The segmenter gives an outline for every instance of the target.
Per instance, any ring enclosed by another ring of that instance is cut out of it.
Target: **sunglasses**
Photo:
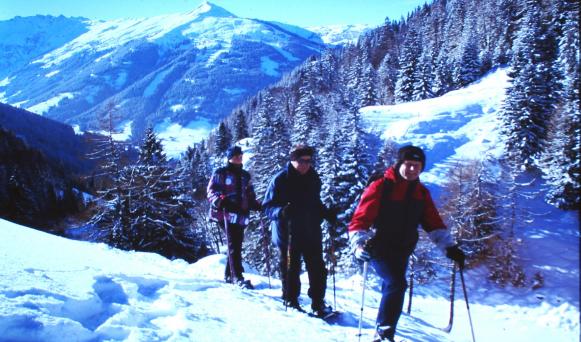
[[[308,165],[312,164],[312,159],[300,158],[296,161],[300,164],[304,165]]]

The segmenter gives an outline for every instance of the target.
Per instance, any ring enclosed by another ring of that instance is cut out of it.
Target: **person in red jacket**
[[[453,241],[435,206],[428,189],[420,182],[419,177],[425,166],[426,157],[422,149],[416,146],[408,145],[399,149],[397,163],[386,170],[383,176],[371,183],[364,191],[348,228],[351,246],[357,259],[370,263],[382,279],[382,296],[376,321],[377,334],[381,340],[394,341],[397,323],[402,311],[405,293],[407,286],[406,275],[408,260],[415,248],[419,237],[417,228],[420,224],[435,244],[445,251],[447,256],[463,267],[465,255]],[[375,235],[371,231],[371,227],[375,227]]]

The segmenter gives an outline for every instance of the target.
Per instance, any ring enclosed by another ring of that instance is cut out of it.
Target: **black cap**
[[[300,144],[293,147],[290,152],[290,159],[291,161],[295,161],[299,159],[300,157],[305,156],[311,156],[311,158],[314,154],[314,150],[312,147],[305,145]]]
[[[237,155],[242,155],[243,153],[241,147],[237,146],[231,146],[226,152],[227,159],[231,159],[233,157]]]
[[[425,167],[426,158],[425,154],[422,149],[416,146],[410,145],[401,147],[398,151],[398,166],[406,160],[418,161],[422,163],[422,172]]]

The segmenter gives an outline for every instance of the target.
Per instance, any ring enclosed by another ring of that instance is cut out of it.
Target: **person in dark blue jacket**
[[[304,145],[297,145],[291,150],[290,157],[291,161],[287,166],[277,173],[270,182],[262,205],[265,213],[271,221],[272,238],[273,242],[280,250],[280,271],[283,288],[283,298],[286,305],[304,313],[299,302],[299,297],[301,290],[300,276],[301,264],[301,258],[304,259],[309,279],[309,287],[308,294],[312,301],[311,307],[315,315],[323,317],[330,313],[332,309],[324,303],[327,272],[323,259],[321,222],[324,218],[333,223],[337,220],[335,211],[324,206],[320,199],[321,183],[319,176],[312,166],[313,161],[314,149]]]

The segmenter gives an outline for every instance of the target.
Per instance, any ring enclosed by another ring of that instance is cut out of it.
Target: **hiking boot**
[[[312,312],[313,315],[320,318],[326,317],[331,314],[333,313],[333,309],[330,305],[326,305],[324,301],[318,301],[313,303],[311,306]]]
[[[384,341],[395,342],[394,335],[395,337],[395,330],[393,327],[389,326],[377,326],[376,331],[376,337],[377,335],[379,341]]]
[[[298,299],[293,299],[295,300],[285,300],[284,302],[286,307],[293,309],[302,313],[303,313],[307,312],[300,306]]]

